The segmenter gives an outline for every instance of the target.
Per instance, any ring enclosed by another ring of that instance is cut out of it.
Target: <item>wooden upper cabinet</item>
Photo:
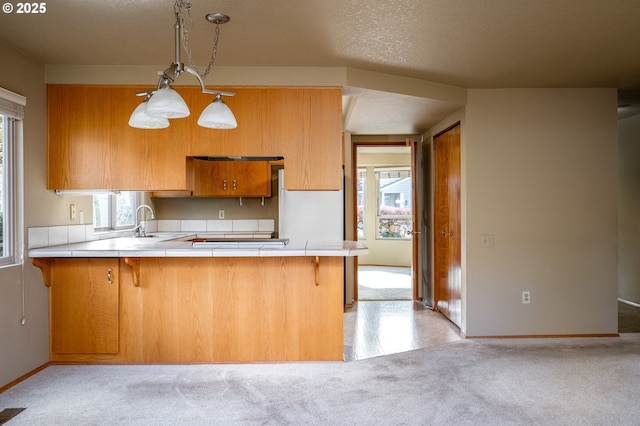
[[[214,161],[194,160],[194,185],[193,196],[240,197],[271,197],[271,168],[269,162],[259,161]]]
[[[128,126],[128,120],[131,113],[143,99],[135,94],[144,87],[50,85],[48,89],[48,121],[47,188],[52,189],[112,189],[131,190],[182,189],[186,188],[185,143],[185,131],[172,122],[170,128],[149,130],[137,129]]]
[[[210,129],[197,126],[197,120],[203,109],[214,99],[213,95],[204,94],[195,86],[175,86],[189,105],[192,114],[188,118],[170,120],[169,128],[149,130],[135,129],[128,126],[129,115],[143,99],[134,95],[151,87],[115,86],[48,85],[48,170],[47,187],[51,189],[188,190],[185,158],[189,156],[281,156],[285,158],[285,188],[291,190],[337,190],[341,188],[342,148],[341,87],[219,87],[220,90],[235,92],[235,97],[222,97],[237,118],[237,129]]]
[[[113,166],[115,172],[113,188],[120,189],[153,190],[159,189],[170,190],[181,190],[187,188],[185,146],[189,137],[188,129],[181,120],[170,120],[170,127],[163,129],[140,129],[129,127],[128,122],[131,113],[143,98],[135,96],[135,92],[140,91],[140,87],[135,89],[117,87],[110,90],[112,104],[110,138],[111,145],[115,162]]]
[[[285,139],[282,144],[285,160],[285,188],[291,190],[339,190],[342,186],[343,145],[342,138],[341,89],[306,88],[297,90],[295,94],[286,94],[287,98],[282,107],[282,121],[287,121],[291,126],[286,129],[278,129]]]
[[[109,87],[97,87],[90,89],[73,86],[49,86],[47,110],[48,119],[47,172],[47,184],[49,189],[113,189],[113,175],[116,171],[113,165],[113,151],[110,145],[110,112],[112,108]]]
[[[235,115],[238,125],[236,129],[227,130],[202,128],[194,124],[191,128],[192,134],[189,155],[200,156],[281,156],[285,157],[285,188],[291,190],[341,190],[343,157],[342,132],[342,89],[337,87],[224,87],[219,89],[234,92],[236,96],[223,98]],[[190,89],[192,114],[198,115],[213,98]]]
[[[189,155],[196,156],[260,156],[269,155],[265,147],[268,145],[264,137],[263,127],[267,112],[264,106],[264,89],[258,88],[227,87],[219,89],[236,93],[233,97],[221,97],[234,114],[239,125],[234,129],[217,129],[205,128],[197,125],[197,119],[205,108],[214,100],[215,96],[201,93],[199,88],[189,88],[179,89],[181,94],[188,93],[189,98],[188,103],[191,109],[192,116],[191,137],[189,141]]]

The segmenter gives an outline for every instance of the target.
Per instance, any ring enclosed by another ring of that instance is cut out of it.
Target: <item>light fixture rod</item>
[[[206,89],[205,86],[204,82],[200,75],[194,70],[188,66],[184,67],[184,71],[186,71],[193,75],[198,81],[200,85],[202,93],[211,94],[215,94],[215,95],[219,94],[225,96],[235,96],[235,92],[227,92],[218,90],[214,90]]]
[[[182,25],[180,21],[180,18],[178,14],[176,14],[176,22],[174,26],[175,34],[175,63],[177,67],[175,71],[176,72],[176,76],[180,74],[183,66],[181,60],[181,39]]]

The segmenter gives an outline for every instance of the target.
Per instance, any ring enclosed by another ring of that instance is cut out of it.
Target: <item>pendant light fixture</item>
[[[128,123],[130,127],[145,129],[161,129],[169,126],[169,119],[162,117],[154,117],[147,114],[147,106],[151,95],[149,93],[145,98],[145,99],[133,112]]]
[[[216,13],[206,15],[206,20],[216,25],[214,43],[210,60],[204,74],[200,75],[193,61],[187,32],[184,25],[185,15],[190,15],[191,4],[182,0],[176,0],[174,6],[176,21],[174,26],[175,32],[175,60],[165,71],[158,71],[159,81],[156,89],[138,93],[137,96],[145,96],[144,100],[133,112],[129,120],[129,125],[136,128],[147,129],[157,129],[169,127],[169,119],[186,117],[190,115],[190,111],[185,101],[170,85],[185,71],[192,75],[198,80],[202,93],[215,95],[213,102],[206,107],[198,120],[198,125],[209,128],[222,129],[231,129],[237,127],[237,122],[232,112],[224,102],[221,96],[234,96],[236,93],[205,89],[204,80],[209,73],[216,58],[219,35],[219,26],[231,20],[227,15]],[[185,66],[181,61],[181,38],[185,40],[184,47],[189,60],[190,66]]]
[[[209,128],[230,129],[237,127],[237,123],[235,117],[232,112],[222,99],[221,95],[218,94],[212,103],[207,106],[203,111],[198,120],[198,125]]]

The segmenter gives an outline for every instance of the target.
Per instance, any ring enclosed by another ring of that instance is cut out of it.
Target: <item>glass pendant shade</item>
[[[208,128],[225,129],[232,129],[237,127],[237,122],[235,117],[227,105],[223,101],[219,94],[203,111],[198,120],[198,125]]]
[[[149,100],[146,110],[146,114],[152,117],[167,118],[183,118],[189,116],[190,112],[187,105],[183,99],[174,89],[169,86],[165,86],[156,91]]]
[[[168,119],[161,117],[152,117],[146,114],[146,110],[148,103],[148,99],[147,99],[135,108],[131,116],[128,123],[131,127],[143,129],[160,129],[168,127],[169,123]]]

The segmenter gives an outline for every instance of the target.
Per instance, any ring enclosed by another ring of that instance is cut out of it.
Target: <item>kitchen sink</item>
[[[236,238],[238,239],[230,238],[201,238],[198,237],[186,240],[192,242],[192,247],[207,247],[220,246],[243,247],[284,247],[289,241],[289,239],[255,238]]]
[[[136,237],[139,238],[158,238],[167,239],[180,238],[190,235],[186,233],[164,233],[160,232],[158,233],[151,233],[144,236]]]

